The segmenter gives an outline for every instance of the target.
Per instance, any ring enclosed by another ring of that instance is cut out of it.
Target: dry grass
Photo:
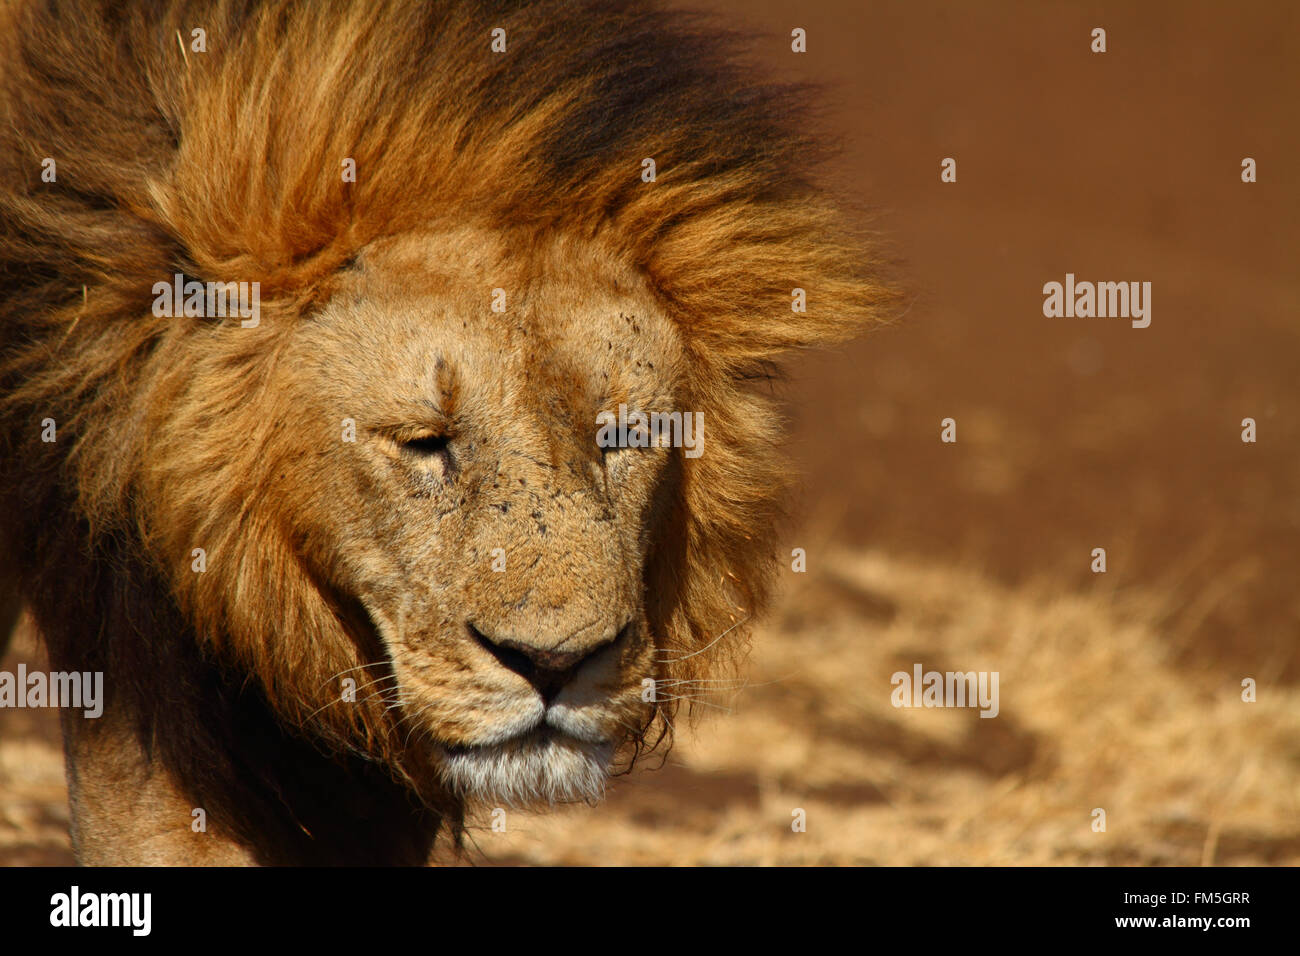
[[[472,832],[474,862],[601,864],[1300,864],[1300,694],[1256,673],[1259,702],[1243,703],[1237,676],[1187,672],[1172,665],[1166,652],[1179,635],[1160,632],[1161,603],[1150,595],[1066,594],[1038,584],[1009,590],[974,573],[895,560],[879,553],[813,552],[807,575],[789,574],[779,609],[758,632],[745,690],[708,697],[698,733],[684,730],[664,769],[615,780],[608,802],[596,808],[568,807],[550,815],[508,814],[506,833],[492,832],[486,815]],[[12,710],[0,714],[0,863],[68,863],[67,815],[55,721],[51,714]],[[998,670],[1001,714],[982,720],[974,710],[896,709],[890,705],[890,674],[918,663],[935,670]],[[807,833],[791,832],[792,809],[807,811]],[[1107,832],[1092,831],[1092,810],[1106,809]],[[16,652],[31,655],[30,632],[22,630]]]
[[[73,863],[68,834],[69,818],[62,752],[55,711],[18,710],[0,710],[0,865],[34,865]],[[10,653],[0,660],[0,669],[12,672],[19,660],[41,660],[29,622],[24,620],[16,632]]]
[[[1237,681],[1180,672],[1165,659],[1170,636],[1157,630],[1160,602],[1137,595],[1061,594],[1038,585],[1010,591],[974,574],[901,562],[877,554],[826,553],[802,579],[792,574],[781,609],[757,637],[751,686],[731,699],[732,713],[710,720],[696,740],[678,745],[664,771],[617,783],[608,803],[597,809],[571,808],[549,817],[510,816],[506,833],[477,830],[474,837],[486,861],[540,863],[736,864],[1294,864],[1300,862],[1300,801],[1295,790],[1300,760],[1300,694],[1256,673],[1259,702],[1243,703]],[[917,662],[936,670],[998,670],[1001,715],[983,720],[973,710],[894,709],[890,703],[890,675]],[[807,811],[807,833],[791,832],[792,809]],[[1092,809],[1106,809],[1106,833],[1092,832]]]

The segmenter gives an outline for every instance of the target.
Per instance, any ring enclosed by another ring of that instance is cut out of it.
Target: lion
[[[102,673],[106,700],[99,719],[61,709],[74,849],[82,864],[426,864],[444,839],[457,848],[472,809],[599,800],[609,775],[670,744],[678,699],[741,657],[776,575],[775,540],[791,478],[773,381],[790,352],[840,342],[887,318],[897,299],[874,242],[813,170],[826,152],[808,129],[818,95],[797,85],[756,83],[731,40],[700,19],[639,2],[167,3],[105,1],[75,5],[20,1],[3,12],[0,90],[0,421],[3,554],[49,654],[50,670]],[[253,291],[253,308],[211,309],[213,287]],[[596,439],[614,414],[630,423],[615,442]],[[696,445],[675,439],[688,412]]]

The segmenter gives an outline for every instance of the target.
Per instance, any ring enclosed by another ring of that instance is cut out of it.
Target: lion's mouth
[[[497,799],[516,805],[600,799],[615,750],[613,743],[586,741],[543,723],[529,730],[499,742],[489,744],[443,745],[440,770],[445,783],[458,793],[483,799]]]
[[[521,748],[543,747],[556,742],[571,742],[575,744],[588,743],[546,724],[539,724],[531,729],[499,741],[476,744],[444,744],[443,749],[449,755],[469,755],[486,753],[514,747]]]

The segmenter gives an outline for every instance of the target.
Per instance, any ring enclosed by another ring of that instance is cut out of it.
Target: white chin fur
[[[440,768],[445,783],[458,793],[473,798],[498,801],[515,806],[597,800],[603,798],[613,747],[607,743],[594,744],[567,737],[548,735],[541,737],[531,735],[499,744],[452,751],[444,754]]]

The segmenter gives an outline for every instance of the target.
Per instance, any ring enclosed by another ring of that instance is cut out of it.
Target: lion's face
[[[412,746],[427,747],[442,782],[467,795],[519,802],[599,796],[614,751],[650,717],[641,682],[655,676],[655,650],[644,601],[646,561],[678,475],[677,451],[667,447],[606,448],[597,443],[597,414],[619,408],[678,411],[683,351],[674,328],[631,274],[567,246],[513,250],[487,234],[467,230],[453,235],[392,240],[366,250],[327,305],[302,323],[280,365],[301,415],[297,431],[305,438],[287,477],[315,490],[290,520],[304,557],[327,585],[364,607],[391,661],[392,679],[357,679],[357,695],[382,694]],[[505,312],[491,310],[495,289],[505,290]]]

